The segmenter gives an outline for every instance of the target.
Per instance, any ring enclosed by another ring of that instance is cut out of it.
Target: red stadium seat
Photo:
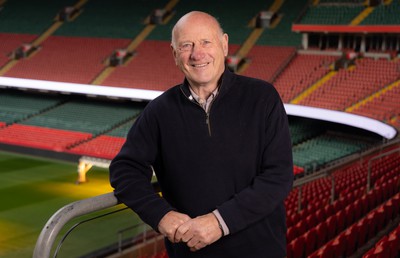
[[[343,231],[344,230],[346,225],[347,225],[345,219],[346,219],[345,215],[346,217],[345,211],[341,210],[335,214],[336,220],[336,232],[339,233]]]
[[[291,227],[289,227],[286,234],[287,242],[288,243],[289,243],[293,240],[298,236],[299,236],[299,235],[296,228],[293,226]]]
[[[326,243],[327,239],[328,229],[326,221],[324,221],[320,223],[315,227],[317,235],[317,248],[321,247],[322,246]]]
[[[298,234],[299,235],[300,235],[304,234],[307,230],[308,229],[305,221],[303,220],[300,221],[294,226]]]
[[[330,246],[333,253],[333,257],[343,257],[345,249],[346,239],[344,235],[340,234],[332,240],[325,244]]]
[[[344,235],[345,243],[345,256],[347,256],[347,257],[351,255],[356,251],[357,247],[358,231],[356,227],[356,223],[345,230],[342,234]]]
[[[303,235],[305,240],[305,255],[307,256],[309,255],[316,250],[317,242],[317,237],[316,228],[312,228]]]
[[[355,228],[357,231],[357,247],[362,247],[360,246],[364,245],[367,240],[368,228],[368,224],[365,217],[360,220],[359,220],[355,226]]]
[[[337,226],[336,215],[331,215],[333,216],[328,217],[326,221],[327,227],[327,240],[329,240],[333,238],[336,234]]]
[[[305,246],[305,241],[303,236],[300,236],[290,242],[289,244],[289,248],[291,255],[288,255],[288,257],[294,257],[292,258],[302,257],[304,256]]]
[[[324,245],[319,249],[312,253],[309,257],[310,258],[337,258],[334,256],[333,247],[330,245]]]
[[[316,226],[318,223],[315,213],[313,213],[309,214],[306,218],[306,223],[308,227],[308,229],[310,229]]]

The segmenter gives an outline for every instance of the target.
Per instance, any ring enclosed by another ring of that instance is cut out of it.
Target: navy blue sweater
[[[147,105],[129,132],[126,141],[118,155],[113,160],[110,167],[110,180],[117,198],[138,214],[144,221],[157,230],[158,223],[168,211],[176,210],[194,217],[211,212],[217,207],[231,234],[196,252],[192,252],[183,244],[172,244],[167,241],[167,247],[170,257],[284,257],[286,253],[286,230],[284,200],[291,189],[293,180],[293,169],[291,143],[288,127],[288,121],[281,99],[273,86],[264,81],[237,75],[226,70],[223,75],[218,94],[214,101],[208,114],[191,98],[187,81],[168,90]],[[155,193],[150,183],[152,175],[152,166],[162,189],[163,199]]]

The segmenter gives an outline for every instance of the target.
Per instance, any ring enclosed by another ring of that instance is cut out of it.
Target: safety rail
[[[73,219],[83,215],[113,207],[118,205],[118,201],[113,192],[105,194],[85,199],[71,203],[65,206],[60,209],[49,219],[44,227],[41,232],[37,241],[34,249],[33,258],[46,258],[50,257],[50,253],[57,236],[66,223]]]

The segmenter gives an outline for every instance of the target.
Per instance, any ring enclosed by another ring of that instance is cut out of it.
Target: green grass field
[[[92,168],[87,175],[89,182],[81,185],[74,184],[77,178],[77,164],[37,158],[10,153],[0,152],[0,257],[31,257],[38,237],[43,227],[51,216],[59,209],[65,205],[75,201],[91,197],[112,191],[108,179],[108,169]],[[111,219],[89,223],[81,227],[72,233],[63,246],[60,257],[76,257],[86,253],[90,250],[95,250],[102,245],[106,245],[117,241],[116,230],[136,224],[138,220],[135,214],[130,211],[125,211]]]

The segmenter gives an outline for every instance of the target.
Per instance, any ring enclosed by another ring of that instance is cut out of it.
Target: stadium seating
[[[379,5],[374,8],[374,11],[361,22],[361,25],[398,25],[400,22],[400,16],[399,18],[398,12],[400,9],[400,3],[397,1],[386,1],[390,3],[382,5]]]
[[[288,46],[297,47],[301,39],[301,35],[292,31],[291,27],[293,23],[298,17],[299,14],[298,11],[303,9],[307,5],[307,1],[303,0],[285,0],[287,1],[282,1],[283,3],[281,7],[277,12],[279,23],[272,28],[266,29],[260,37],[257,43],[258,45],[281,46]]]
[[[102,136],[97,137],[92,140],[82,143],[69,149],[67,152],[77,154],[83,156],[87,156],[101,158],[110,160],[113,159],[120,149],[125,141],[125,138],[116,137],[104,135],[100,135]]]
[[[65,152],[68,146],[70,146],[86,140],[93,136],[89,133],[68,131],[64,130],[56,129],[52,129],[40,126],[35,126],[16,124],[14,124],[0,129],[0,142],[20,146],[25,146],[33,148],[50,150],[58,152]]]
[[[364,59],[356,59],[354,69],[340,69],[336,75],[326,82],[323,85],[301,100],[298,104],[319,107],[334,110],[342,110],[373,94],[378,91],[384,86],[388,85],[398,79],[398,62],[381,59],[362,58]]]
[[[324,5],[311,6],[306,13],[299,22],[302,24],[315,24],[322,25],[320,24],[334,25],[346,25],[350,24],[353,19],[360,13],[361,13],[365,6],[357,5],[328,5],[330,6]]]
[[[298,95],[311,85],[316,82],[329,72],[330,66],[337,57],[332,56],[322,55],[315,55],[297,54],[284,70],[274,82],[274,84],[281,96],[284,102],[289,103],[292,99]]]
[[[138,109],[120,104],[115,103],[111,105],[106,103],[96,102],[87,102],[84,100],[79,101],[69,101],[45,113],[35,116],[23,121],[22,124],[29,125],[40,126],[59,129],[83,132],[87,132],[96,135],[104,133],[110,130],[120,124],[138,115],[141,109]]]
[[[11,56],[12,52],[22,45],[22,44],[27,42],[31,42],[35,37],[34,35],[22,34],[14,34],[0,33],[0,67],[1,67],[11,60]]]
[[[267,81],[272,82],[274,75],[280,71],[290,59],[293,54],[295,50],[293,47],[282,47],[260,46],[254,46],[250,51],[247,57],[250,59],[250,68],[246,70],[243,74],[244,75],[259,78]]]
[[[50,36],[43,44],[38,52],[33,56],[23,62],[20,62],[7,72],[4,76],[13,77],[68,82],[89,84],[104,67],[103,62],[114,49],[129,42],[123,39],[103,39],[55,36]],[[62,63],[62,69],[59,68]]]
[[[0,96],[0,121],[4,123],[4,125],[14,123],[35,115],[59,104],[62,103],[63,99],[62,97],[47,97],[31,95],[26,95],[20,94],[16,92],[10,92],[8,93],[2,93]]]
[[[75,4],[76,1],[72,0],[62,0],[58,1],[44,0],[39,5],[37,2],[26,0],[21,0],[19,1],[10,1],[5,4],[1,12],[0,21],[0,31],[2,32],[14,34],[26,34],[35,35],[39,35],[51,25],[58,12],[64,7]]]

